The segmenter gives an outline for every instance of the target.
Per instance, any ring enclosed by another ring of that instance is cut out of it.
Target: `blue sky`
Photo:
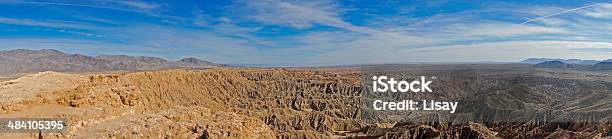
[[[227,1],[207,0],[195,2],[179,1],[67,0],[52,1],[0,0],[0,49],[56,49],[71,53],[80,53],[89,55],[112,54],[155,56],[173,60],[191,56],[220,63],[284,65],[323,65],[416,62],[481,62],[486,61],[513,62],[532,57],[571,58],[594,59],[599,60],[612,58],[612,4],[605,1],[549,1],[527,0],[505,1],[461,1],[427,0],[406,1],[386,0],[365,1],[349,0],[278,1],[274,0],[245,0]]]

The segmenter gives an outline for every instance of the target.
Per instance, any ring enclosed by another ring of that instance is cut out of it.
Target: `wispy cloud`
[[[33,2],[27,1],[29,2],[20,2],[15,4],[24,4],[43,5],[50,5],[67,6],[86,7],[92,8],[103,9],[114,10],[130,12],[144,12],[140,10],[139,10],[123,8],[107,6],[98,5],[88,4],[78,4],[70,3],[52,2],[39,2],[31,1]]]
[[[448,31],[454,33],[454,35],[461,37],[509,37],[523,35],[531,35],[554,34],[563,34],[572,33],[562,28],[559,28],[543,26],[532,25],[514,26],[515,24],[504,22],[492,22],[488,23],[479,23],[465,24],[458,26],[453,26],[450,28],[448,28]]]
[[[343,11],[333,1],[321,0],[305,2],[303,1],[289,1],[268,0],[264,1],[243,1],[233,5],[247,9],[241,12],[249,19],[268,25],[277,25],[293,27],[300,29],[310,28],[316,25],[330,26],[357,32],[363,32],[365,33],[373,31],[367,28],[356,26],[342,20],[340,16]]]
[[[116,0],[110,0],[112,1],[108,1],[108,2],[126,6],[131,7],[138,9],[145,10],[153,10],[161,7],[159,5],[154,3],[150,3],[138,1],[134,1]]]
[[[337,8],[328,1],[318,1],[301,3],[284,1],[269,0],[265,1],[243,1],[234,6],[249,8],[243,12],[253,11],[255,13],[244,13],[248,18],[265,24],[289,26],[299,28],[306,28],[311,27],[315,24],[318,24],[334,26],[340,26],[345,23],[339,19]]]
[[[584,10],[583,12],[579,12],[585,16],[596,18],[612,19],[612,4],[608,3],[597,3],[599,4],[594,4],[592,9]]]
[[[10,24],[14,25],[33,26],[45,27],[58,28],[67,28],[78,29],[93,28],[93,26],[78,23],[63,21],[42,20],[26,19],[12,18],[0,17],[0,24]]]
[[[160,15],[156,13],[162,6],[159,4],[150,2],[136,1],[112,0],[85,1],[74,1],[70,2],[60,1],[35,1],[13,0],[1,0],[0,4],[29,5],[52,6],[62,6],[79,7],[83,7],[99,9],[111,10],[128,12],[148,14],[149,15]]]

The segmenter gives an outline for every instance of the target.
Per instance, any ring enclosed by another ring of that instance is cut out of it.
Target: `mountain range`
[[[562,59],[544,58],[531,58],[521,61],[521,63],[534,64],[536,64],[548,61],[559,61],[568,64],[573,64],[590,65],[594,65],[601,62],[612,62],[612,59],[608,59],[603,61],[593,60],[572,59]]]
[[[5,74],[26,73],[46,71],[75,72],[88,72],[111,71],[142,71],[149,70],[172,69],[180,68],[193,69],[201,69],[217,67],[224,67],[228,65],[218,64],[204,60],[197,59],[192,57],[181,59],[177,61],[169,61],[161,58],[141,56],[111,55],[88,56],[80,54],[68,54],[57,50],[49,49],[36,50],[20,49],[10,50],[0,51],[0,74]]]
[[[535,64],[534,67],[540,68],[559,69],[575,69],[582,70],[601,71],[612,71],[612,62],[608,62],[611,60],[604,60],[606,61],[596,63],[596,64],[591,65],[583,64],[570,64],[560,61],[546,61],[539,63]]]
[[[601,62],[594,65],[592,67],[593,70],[612,70],[612,61],[606,60],[608,61]]]
[[[559,61],[544,61],[546,62],[542,62],[534,65],[535,67],[542,68],[551,68],[564,69],[574,67],[570,64],[567,64],[563,62]]]

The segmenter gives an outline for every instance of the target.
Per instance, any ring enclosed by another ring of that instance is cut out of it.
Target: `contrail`
[[[588,5],[587,5],[575,8],[562,11],[558,12],[543,16],[538,17],[522,22],[518,24],[516,24],[511,28],[515,28],[519,26],[525,25],[525,24],[533,22],[547,18],[559,15],[571,12],[583,9],[595,6],[598,4],[590,4]],[[471,45],[472,44],[488,39],[488,37],[484,37],[484,38],[478,40],[472,41]]]
[[[543,16],[542,16],[528,20],[517,25],[521,25],[525,24],[539,20],[550,17],[566,13],[571,12],[582,9],[592,7],[596,5],[597,4],[591,4],[589,5],[588,5],[576,8],[570,9],[563,11],[547,15]]]

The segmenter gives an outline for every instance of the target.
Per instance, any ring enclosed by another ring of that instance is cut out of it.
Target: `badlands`
[[[549,122],[484,123],[478,122],[454,123],[419,123],[395,121],[387,121],[371,122],[371,118],[364,116],[361,74],[359,68],[312,68],[306,69],[262,68],[215,68],[200,70],[185,70],[181,69],[133,72],[101,73],[75,73],[41,72],[4,80],[0,84],[0,104],[2,111],[0,118],[66,118],[69,129],[64,133],[1,133],[0,138],[91,138],[437,138],[606,138],[612,135],[611,129],[612,125],[608,122],[596,123]],[[591,109],[608,109],[611,102],[601,102],[601,105],[591,107]],[[542,72],[541,76],[548,76],[555,73]],[[603,94],[610,96],[609,88]],[[499,104],[489,104],[493,107]]]

